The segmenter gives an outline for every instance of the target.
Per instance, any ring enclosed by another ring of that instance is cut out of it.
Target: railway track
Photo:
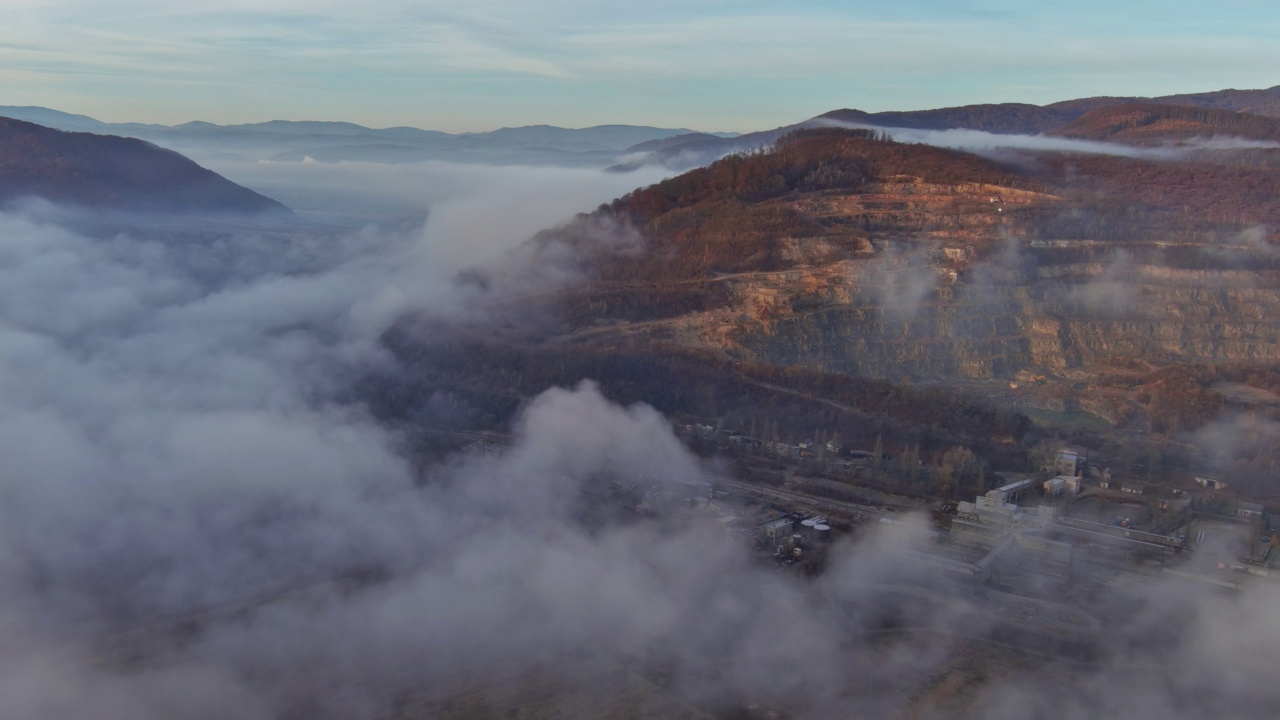
[[[895,518],[897,514],[872,505],[832,499],[786,489],[758,485],[723,476],[710,476],[715,486],[727,488],[736,492],[767,498],[793,504],[799,504],[813,507],[826,511],[832,511],[844,513],[857,519],[874,518]]]

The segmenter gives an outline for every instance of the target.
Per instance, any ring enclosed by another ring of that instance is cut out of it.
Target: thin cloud
[[[502,2],[480,7],[395,2],[356,10],[347,5],[287,3],[266,9],[225,1],[188,9],[140,1],[106,10],[90,2],[23,3],[0,33],[0,42],[36,47],[61,59],[58,65],[15,59],[9,67],[48,74],[49,80],[76,81],[105,66],[139,70],[103,88],[81,80],[76,93],[59,94],[51,87],[19,102],[48,105],[50,98],[85,97],[71,112],[106,108],[114,118],[155,121],[173,117],[176,96],[185,108],[208,107],[215,122],[267,111],[278,117],[343,116],[373,124],[457,123],[457,117],[489,118],[481,124],[518,124],[589,115],[598,122],[657,122],[686,125],[694,105],[709,128],[762,129],[845,105],[870,110],[1011,100],[1046,102],[1096,94],[1152,94],[1271,83],[1264,69],[1242,76],[1236,56],[1254,57],[1251,67],[1268,68],[1280,62],[1274,42],[1275,19],[1255,12],[1248,21],[1219,22],[1215,35],[1198,31],[1208,10],[1182,9],[1145,24],[1142,38],[1119,37],[1095,17],[1114,17],[1119,7],[1062,15],[1048,9],[993,14],[942,8],[812,8],[784,13],[762,3],[697,6],[667,4],[609,8],[579,3],[531,6]],[[513,92],[521,99],[522,116],[494,112]],[[512,82],[537,80],[539,93],[525,93]],[[192,83],[185,92],[168,87],[177,78]],[[759,110],[759,97],[774,98],[769,113]],[[213,89],[220,95],[216,106],[203,98]]]
[[[815,123],[827,126],[884,131],[897,142],[925,144],[996,156],[1007,155],[1009,151],[1038,151],[1112,155],[1142,159],[1165,160],[1184,158],[1203,150],[1280,149],[1280,143],[1227,137],[1192,138],[1161,146],[1135,146],[1118,143],[1037,135],[1003,134],[963,128],[943,129],[921,129],[874,126],[860,123],[849,123],[827,118],[819,118]]]

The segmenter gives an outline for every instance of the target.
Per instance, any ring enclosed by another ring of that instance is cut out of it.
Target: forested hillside
[[[873,131],[825,128],[798,131],[780,140],[774,149],[736,155],[627,195],[531,241],[532,254],[576,257],[578,281],[519,300],[520,311],[545,314],[498,344],[423,358],[422,388],[449,395],[479,427],[499,424],[530,388],[596,378],[613,398],[651,402],[673,414],[744,424],[773,419],[810,434],[833,431],[864,444],[884,432],[900,448],[903,437],[940,451],[956,443],[995,456],[1023,457],[1040,433],[1019,411],[1086,417],[1142,444],[1154,437],[1186,449],[1187,438],[1227,412],[1280,420],[1267,379],[1280,360],[1280,249],[1273,229],[1280,221],[1280,163],[1274,153],[1219,151],[1147,157],[1026,151],[990,157],[891,140]],[[1236,456],[1242,486],[1267,494],[1270,453]],[[397,353],[417,357],[411,332],[398,336]],[[1100,446],[1104,437],[1076,428],[1075,439]],[[1215,119],[1213,112],[1190,108],[1177,117]],[[491,359],[482,372],[465,359],[475,355]],[[1223,391],[1224,384],[1254,388],[1259,393]]]
[[[0,116],[0,201],[24,197],[38,197],[58,203],[89,207],[160,212],[224,212],[244,214],[287,211],[282,204],[236,184],[178,154],[137,139],[78,132],[66,132]]]

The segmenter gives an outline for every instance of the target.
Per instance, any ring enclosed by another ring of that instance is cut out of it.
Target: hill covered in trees
[[[1101,96],[1063,101],[1042,106],[1022,103],[982,104],[916,111],[897,111],[871,113],[847,109],[833,111],[818,117],[846,122],[867,124],[882,127],[925,129],[941,129],[964,128],[1004,134],[1032,134],[1055,133],[1085,115],[1109,108],[1136,105],[1204,109],[1280,118],[1280,86],[1259,90],[1227,90],[1204,93],[1173,95],[1150,98]]]
[[[33,196],[61,204],[128,211],[254,214],[266,212],[289,212],[282,204],[232,182],[177,153],[137,139],[87,133],[62,131],[23,121],[0,117],[0,202]]]
[[[1217,110],[1280,119],[1280,86],[1255,90],[1229,90],[1155,97],[1120,97],[1102,96],[1068,100],[1041,106],[1027,103],[988,103],[923,110],[870,112],[849,108],[833,110],[801,123],[729,138],[693,134],[676,136],[648,142],[628,149],[628,155],[637,156],[617,166],[624,169],[646,161],[663,163],[674,168],[686,168],[711,161],[727,153],[749,151],[769,146],[779,138],[796,130],[828,126],[833,123],[862,125],[878,128],[929,130],[967,129],[999,134],[1040,135],[1057,133],[1087,114],[1112,107],[1139,105]],[[1230,135],[1234,129],[1253,131],[1243,125],[1219,126],[1214,134]]]
[[[912,262],[896,254],[928,246],[930,256],[945,257],[955,273],[981,266],[1010,241],[1079,243],[1077,258],[1098,261],[1117,251],[1148,254],[1158,239],[1183,242],[1161,245],[1159,263],[1195,267],[1221,264],[1221,253],[1211,253],[1213,238],[1280,223],[1280,153],[1230,153],[1173,159],[1041,152],[1019,154],[999,161],[956,150],[894,142],[876,131],[828,128],[797,131],[782,138],[771,150],[734,155],[630,194],[602,207],[592,218],[634,226],[646,240],[644,253],[617,253],[611,244],[581,243],[573,226],[543,233],[535,242],[574,242],[589,261],[593,283],[581,292],[594,310],[581,312],[581,320],[612,306],[631,320],[664,317],[693,307],[662,307],[668,298],[733,304],[734,277],[802,270],[811,275],[844,262],[865,264],[890,255],[898,266]],[[1186,108],[1188,116],[1217,112]]]
[[[410,333],[397,334],[396,351],[424,367],[417,390],[397,390],[401,397],[445,393],[479,426],[499,422],[533,385],[596,379],[613,398],[650,401],[673,415],[738,423],[779,421],[802,433],[832,432],[864,444],[884,433],[892,447],[906,441],[941,451],[959,444],[991,455],[1024,452],[1042,431],[1018,412],[1089,418],[1126,437],[1182,442],[1224,412],[1275,414],[1269,381],[1255,393],[1222,390],[1223,383],[1253,388],[1280,360],[1280,218],[1280,155],[1254,150],[1131,156],[1030,151],[987,156],[891,140],[876,131],[821,128],[793,132],[766,150],[738,154],[626,195],[565,226],[541,233],[525,248],[533,259],[575,257],[577,281],[518,300],[519,313],[543,312],[538,322],[512,321],[518,336],[466,341],[451,353],[421,351]],[[1244,466],[1261,473],[1270,456],[1255,454]],[[502,280],[479,271],[469,279],[490,287]],[[1230,366],[1230,374],[1179,369]],[[1184,116],[1216,118],[1217,113],[1192,108]],[[471,358],[490,358],[481,372]]]
[[[1093,110],[1054,130],[1052,134],[1066,137],[1138,144],[1163,144],[1171,141],[1222,136],[1250,140],[1276,142],[1280,141],[1280,118],[1212,108],[1151,104],[1124,104]]]

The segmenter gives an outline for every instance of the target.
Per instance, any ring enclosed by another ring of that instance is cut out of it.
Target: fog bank
[[[406,459],[400,434],[376,422],[347,384],[363,367],[392,363],[377,338],[407,313],[450,318],[477,311],[492,291],[451,283],[461,268],[551,256],[511,253],[532,232],[619,194],[623,177],[577,171],[409,169],[388,179],[340,166],[334,188],[351,182],[370,192],[416,180],[432,185],[424,226],[310,225],[285,234],[239,228],[95,236],[67,228],[48,207],[0,214],[0,592],[0,717],[20,719],[379,718],[412,705],[424,718],[460,693],[545,671],[592,678],[590,668],[663,669],[672,695],[717,710],[765,701],[798,717],[885,716],[916,704],[915,692],[972,654],[1008,652],[1022,664],[993,665],[976,706],[988,717],[1068,716],[1201,717],[1210,712],[1254,716],[1280,699],[1263,675],[1280,657],[1280,625],[1269,614],[1276,593],[1265,585],[1236,602],[1211,593],[1153,591],[1141,600],[1148,622],[1117,627],[1094,661],[1056,660],[992,642],[1002,598],[944,580],[916,559],[912,520],[834,549],[827,574],[810,581],[759,562],[709,514],[674,523],[609,512],[616,483],[650,485],[679,504],[706,493],[707,473],[651,407],[613,405],[591,384],[549,389],[530,400],[512,429],[512,445],[490,454],[464,454],[422,473]],[[573,272],[572,261],[509,269],[507,293]],[[897,304],[913,309],[927,280],[912,272],[886,290]],[[1142,645],[1151,624],[1174,616],[1166,645]]]

